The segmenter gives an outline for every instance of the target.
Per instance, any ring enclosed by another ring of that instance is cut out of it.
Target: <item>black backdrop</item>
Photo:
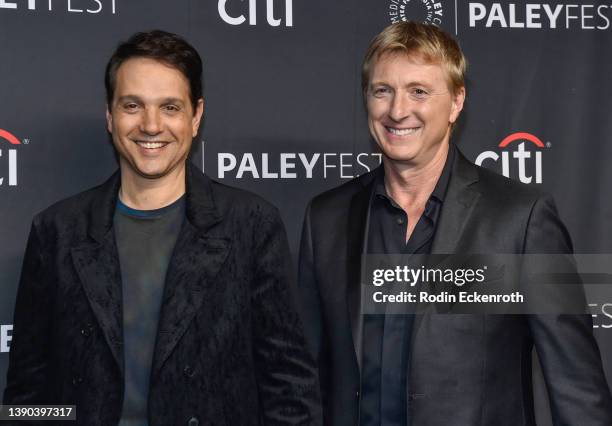
[[[386,25],[401,18],[435,23],[457,36],[469,61],[467,103],[454,139],[471,160],[482,159],[482,165],[553,193],[578,253],[612,253],[612,169],[606,166],[612,156],[612,58],[612,4],[597,0],[532,2],[445,0],[172,0],[0,0],[0,284],[0,390],[4,388],[14,300],[24,247],[32,216],[53,202],[103,181],[116,167],[104,122],[103,67],[117,43],[136,31],[157,28],[181,34],[196,46],[205,60],[205,122],[192,159],[212,177],[260,194],[281,208],[295,256],[304,207],[313,195],[365,172],[381,160],[368,134],[359,83],[361,59],[369,40]],[[612,378],[612,299],[594,301],[591,308],[609,382]],[[499,146],[509,136],[509,144]]]

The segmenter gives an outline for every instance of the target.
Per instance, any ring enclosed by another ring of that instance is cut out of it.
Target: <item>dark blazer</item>
[[[531,376],[532,349],[535,343],[549,391],[553,419],[556,425],[580,425],[597,426],[612,425],[612,401],[605,379],[590,317],[586,315],[527,316],[505,315],[445,315],[425,314],[416,317],[412,333],[410,369],[406,407],[412,426],[489,426],[518,426],[535,425]],[[358,424],[360,397],[360,372],[363,322],[359,273],[368,225],[369,200],[376,171],[315,197],[307,208],[300,251],[300,288],[307,335],[319,363],[325,426],[354,426]],[[459,153],[456,157],[432,247],[433,254],[472,253],[568,253],[572,250],[569,236],[559,218],[551,198],[530,187],[512,181],[472,164]]]
[[[319,393],[314,362],[306,349],[302,328],[289,287],[290,280],[289,251],[283,224],[276,209],[252,194],[214,182],[192,166],[188,168],[185,222],[181,230],[168,268],[154,354],[149,400],[149,425],[313,425],[320,414]],[[120,417],[123,397],[122,311],[120,270],[113,229],[113,218],[120,181],[118,172],[102,185],[56,204],[35,217],[28,242],[16,303],[14,328],[4,404],[76,404],[78,425],[116,425]]]

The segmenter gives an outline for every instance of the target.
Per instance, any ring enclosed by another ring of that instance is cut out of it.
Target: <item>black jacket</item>
[[[149,425],[313,425],[320,414],[319,393],[313,361],[305,347],[302,327],[293,305],[289,287],[289,252],[284,228],[276,209],[256,196],[212,181],[191,165],[187,174],[186,220],[180,232],[168,269],[155,347],[149,397]],[[78,425],[116,425],[120,417],[123,394],[122,313],[120,269],[113,229],[113,218],[120,181],[118,172],[102,185],[53,205],[34,219],[26,251],[15,311],[14,329],[4,404],[76,404]]]
[[[412,426],[535,426],[532,390],[532,348],[536,346],[549,392],[553,419],[556,425],[612,426],[612,402],[592,329],[591,317],[584,315],[439,315],[431,314],[416,315],[411,342],[410,376],[408,380],[406,407]],[[319,364],[325,426],[355,426],[359,418],[363,309],[360,280],[361,261],[368,224],[369,202],[375,171],[315,197],[306,212],[300,252],[300,288],[307,335]],[[570,238],[558,216],[551,198],[530,187],[512,181],[472,164],[459,153],[455,159],[432,247],[432,254],[495,253],[571,253]]]

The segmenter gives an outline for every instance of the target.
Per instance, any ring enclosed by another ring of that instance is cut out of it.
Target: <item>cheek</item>
[[[114,132],[116,132],[120,134],[124,134],[128,133],[133,130],[138,128],[138,116],[127,116],[116,116],[113,121],[113,128]]]
[[[190,139],[192,138],[194,129],[193,121],[189,118],[183,118],[174,120],[168,122],[166,127],[169,132],[174,135],[175,138],[183,140]]]
[[[368,119],[371,123],[381,119],[384,115],[386,107],[382,102],[374,102],[372,101],[367,104]]]
[[[451,113],[450,105],[442,104],[436,105],[429,105],[415,111],[415,115],[417,115],[426,121],[434,123],[448,123]]]

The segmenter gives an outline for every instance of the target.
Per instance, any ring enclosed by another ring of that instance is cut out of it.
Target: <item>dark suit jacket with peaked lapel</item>
[[[548,387],[553,418],[556,425],[612,426],[612,402],[605,379],[597,346],[592,334],[592,324],[589,316],[435,315],[420,316],[412,332],[410,372],[406,405],[412,426],[514,426],[535,425],[531,377],[532,347],[536,346]],[[302,237],[300,260],[300,288],[307,335],[319,364],[325,426],[354,426],[358,424],[360,396],[360,371],[362,340],[362,315],[359,273],[368,221],[369,201],[376,171],[315,197],[307,209]],[[514,182],[472,164],[459,153],[456,157],[432,248],[433,254],[472,253],[567,253],[572,251],[569,237],[557,214],[552,200],[531,187]]]
[[[180,232],[168,269],[154,355],[149,398],[149,425],[188,425],[194,425],[313,425],[320,414],[319,392],[314,362],[306,349],[303,332],[289,287],[290,270],[289,251],[283,225],[276,209],[254,195],[216,183],[192,166],[188,168],[185,222]],[[102,185],[56,204],[35,217],[28,242],[16,304],[14,330],[4,404],[76,404],[78,425],[116,425],[121,415],[123,391],[122,314],[120,270],[112,223],[120,181],[118,172]]]

